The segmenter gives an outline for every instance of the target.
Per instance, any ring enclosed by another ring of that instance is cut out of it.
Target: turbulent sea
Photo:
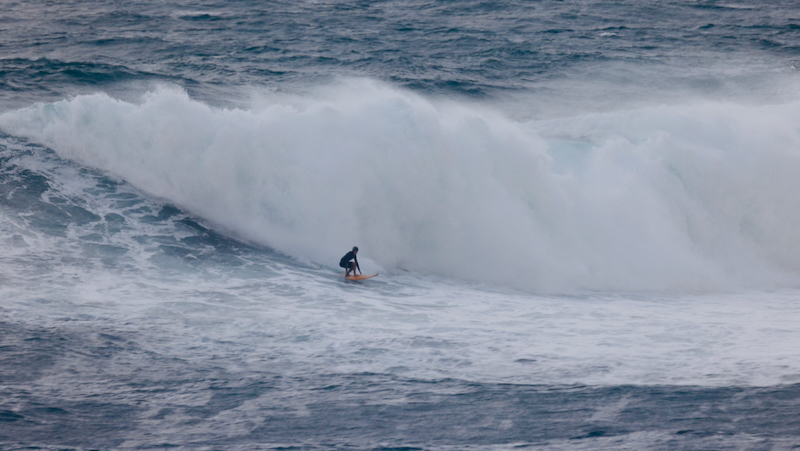
[[[800,448],[800,46],[800,4],[786,0],[311,1],[2,0],[0,12],[0,449],[373,450],[784,450]],[[357,245],[363,273],[381,273],[368,281],[347,282],[337,261]]]

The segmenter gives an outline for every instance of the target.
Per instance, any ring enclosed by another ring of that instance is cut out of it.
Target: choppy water
[[[428,1],[340,2],[3,2],[0,18],[0,448],[5,449],[638,449],[793,449],[800,445],[800,278],[800,80],[800,8],[791,2],[575,1],[542,2]],[[381,276],[358,284],[342,280],[337,259],[355,244],[364,270]]]

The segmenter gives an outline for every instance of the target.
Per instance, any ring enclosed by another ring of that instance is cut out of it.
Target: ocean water
[[[7,1],[0,7],[0,449],[411,450],[599,449],[778,450],[800,448],[800,24],[800,6],[790,1],[695,0],[401,1]],[[344,281],[337,260],[356,244],[363,272],[381,275],[359,283]]]

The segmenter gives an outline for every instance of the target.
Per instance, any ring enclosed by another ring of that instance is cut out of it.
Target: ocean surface
[[[157,450],[788,450],[800,447],[800,3],[786,0],[568,0],[218,1],[1,0],[0,16],[0,450]],[[344,280],[338,260],[355,245],[363,272],[381,275],[358,283]]]

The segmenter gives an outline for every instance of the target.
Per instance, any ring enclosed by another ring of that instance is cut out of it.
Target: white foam
[[[0,114],[0,129],[46,144],[63,157],[116,174],[140,188],[168,200],[243,237],[261,242],[302,260],[332,266],[351,245],[360,245],[363,256],[390,270],[405,269],[544,292],[595,290],[649,290],[654,291],[725,290],[734,287],[766,288],[795,285],[800,264],[800,215],[799,180],[800,102],[756,107],[716,103],[651,108],[530,123],[517,123],[486,107],[441,102],[366,80],[353,80],[303,96],[267,95],[248,109],[216,109],[191,99],[178,89],[159,89],[135,105],[97,94]],[[585,142],[567,152],[561,144],[564,140]]]
[[[179,244],[184,233],[177,222],[141,223],[131,211],[147,205],[154,213],[159,207],[145,199],[134,207],[119,207],[119,194],[131,194],[131,188],[123,184],[107,195],[96,193],[97,178],[73,167],[59,166],[40,153],[15,159],[15,166],[46,174],[51,188],[41,200],[59,198],[78,203],[100,218],[113,213],[125,216],[125,227],[113,233],[102,233],[102,220],[83,225],[73,224],[64,236],[41,231],[26,222],[30,212],[0,211],[0,235],[6,248],[0,266],[2,278],[0,320],[23,328],[52,330],[74,335],[72,343],[77,347],[92,346],[96,334],[122,335],[135,343],[133,355],[98,366],[84,353],[66,353],[42,384],[65,398],[82,399],[98,387],[78,382],[95,379],[98,368],[125,377],[141,367],[170,377],[215,366],[235,374],[256,375],[278,371],[287,376],[374,373],[418,380],[455,379],[489,383],[615,385],[619,384],[728,386],[800,383],[800,361],[796,344],[800,339],[800,293],[793,291],[684,296],[668,295],[623,295],[543,296],[488,289],[415,274],[381,276],[364,285],[344,282],[339,272],[280,264],[257,250],[244,252],[236,262],[218,254],[205,268],[150,258],[161,253],[165,236],[169,247]],[[105,257],[85,253],[85,235],[100,234],[92,241],[124,249],[107,265]],[[208,394],[202,390],[186,394],[182,404],[204,403]],[[116,385],[101,389],[116,393]]]

